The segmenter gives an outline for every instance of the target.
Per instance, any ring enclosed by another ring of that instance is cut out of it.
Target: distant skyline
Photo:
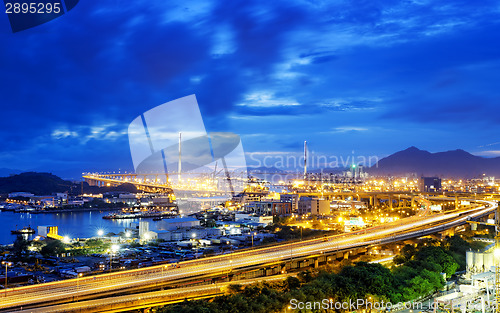
[[[207,132],[228,131],[241,135],[249,166],[253,159],[273,155],[301,155],[305,139],[311,151],[318,155],[345,157],[355,155],[383,157],[412,146],[433,152],[462,149],[476,155],[489,157],[500,156],[499,104],[500,94],[500,6],[497,2],[439,1],[271,1],[158,1],[138,2],[104,0],[80,2],[77,7],[60,18],[28,30],[12,34],[6,14],[0,19],[1,60],[2,82],[0,89],[2,116],[0,127],[0,168],[51,172],[66,178],[75,178],[83,171],[129,170],[133,168],[128,144],[127,127],[136,116],[160,104],[191,94],[196,94]]]

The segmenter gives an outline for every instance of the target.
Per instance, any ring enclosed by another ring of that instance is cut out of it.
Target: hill
[[[434,176],[456,178],[473,178],[482,177],[484,173],[488,176],[500,176],[500,158],[486,158],[473,155],[461,149],[442,152],[432,153],[413,147],[395,153],[380,160],[377,164],[366,170],[370,173],[376,175],[398,175],[415,174],[418,176]]]
[[[13,192],[28,192],[37,195],[49,195],[58,192],[67,192],[75,195],[80,194],[83,186],[83,193],[96,193],[115,192],[119,191],[136,193],[138,191],[134,185],[126,183],[116,187],[104,187],[90,186],[86,183],[75,183],[70,181],[64,180],[57,176],[50,173],[28,172],[6,177],[0,177],[0,194],[7,194]]]
[[[57,192],[65,192],[70,190],[73,183],[69,181],[66,181],[50,173],[27,172],[7,177],[0,177],[0,194],[4,194],[23,191],[32,193],[36,195],[45,195]]]

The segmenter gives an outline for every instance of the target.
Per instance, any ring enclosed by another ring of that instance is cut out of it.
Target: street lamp
[[[79,284],[79,278],[83,276],[83,273],[78,273],[77,278],[77,292],[76,301],[78,301]]]
[[[120,247],[117,245],[113,245],[111,246],[110,255],[110,273],[112,269],[112,259],[113,253],[116,253],[119,249]]]
[[[13,265],[13,263],[11,262],[2,261],[2,265],[5,265],[5,284],[4,289],[5,287],[5,292],[4,296],[6,297],[7,291],[8,278],[7,277],[8,267]]]
[[[494,249],[494,256],[497,260],[498,259],[500,258],[500,247],[498,247]]]
[[[197,260],[198,256],[198,245],[196,239],[196,233],[192,233],[193,243],[193,245],[196,244],[195,257]]]

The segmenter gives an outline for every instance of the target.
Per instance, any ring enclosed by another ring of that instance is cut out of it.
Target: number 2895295
[[[15,3],[5,3],[6,8],[5,13],[10,14],[29,13],[34,14],[53,13],[57,14],[61,12],[61,3],[56,2],[54,3],[43,3],[39,2],[23,3],[19,3],[13,2]]]

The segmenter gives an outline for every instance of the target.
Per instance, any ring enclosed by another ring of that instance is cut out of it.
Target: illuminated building
[[[441,185],[441,179],[437,177],[421,177],[420,182],[420,191],[423,192],[439,192],[442,190]]]

